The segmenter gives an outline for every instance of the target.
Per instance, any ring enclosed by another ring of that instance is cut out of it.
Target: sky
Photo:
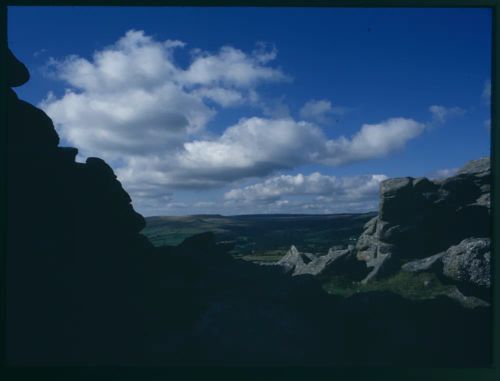
[[[15,90],[19,97],[43,109],[52,119],[63,145],[79,148],[78,161],[84,162],[87,157],[101,157],[109,163],[133,201],[134,208],[145,216],[158,215],[288,213],[353,213],[377,210],[380,181],[403,176],[439,178],[449,176],[468,161],[490,155],[491,61],[491,13],[489,9],[250,8],[138,7],[8,7],[8,42],[12,51],[30,69],[31,80]]]

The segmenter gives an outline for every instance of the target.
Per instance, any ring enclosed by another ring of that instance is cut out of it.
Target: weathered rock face
[[[348,274],[354,278],[360,277],[360,274],[366,274],[365,267],[356,259],[354,246],[350,245],[346,248],[332,247],[326,255],[317,255],[310,253],[300,253],[295,246],[292,245],[289,251],[275,265],[281,266],[284,272],[294,276],[306,274],[316,276],[320,276],[344,274]]]
[[[491,255],[490,242],[490,238],[470,238],[462,241],[457,245],[450,247],[442,258],[443,266],[443,275],[460,284],[468,288],[490,289],[491,285],[490,278],[491,274],[490,259]]]
[[[366,281],[397,269],[394,260],[412,259],[426,257],[443,251],[469,237],[488,237],[490,233],[490,162],[488,157],[467,163],[455,176],[439,181],[431,181],[426,178],[402,178],[385,180],[381,185],[379,211],[379,215],[365,225],[365,230],[359,238],[356,246],[358,259],[366,262],[367,267],[372,268],[372,272],[367,276]]]
[[[275,264],[282,267],[284,272],[294,275],[299,272],[300,272],[310,263],[318,257],[311,253],[300,253],[294,245],[292,245],[288,252]]]

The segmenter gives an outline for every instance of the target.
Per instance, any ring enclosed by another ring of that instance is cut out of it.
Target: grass
[[[415,274],[403,272],[398,273],[385,279],[375,280],[365,284],[350,281],[347,277],[341,276],[332,277],[323,283],[323,288],[329,293],[345,297],[351,296],[356,293],[372,291],[389,291],[400,295],[406,298],[415,300],[428,299],[447,294],[451,290],[452,286],[442,284],[434,273],[423,273]]]

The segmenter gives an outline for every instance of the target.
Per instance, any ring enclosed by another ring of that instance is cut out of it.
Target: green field
[[[399,272],[391,276],[364,284],[350,280],[348,276],[335,276],[323,281],[323,288],[329,293],[341,296],[347,297],[357,293],[371,291],[389,291],[400,295],[406,298],[418,300],[421,299],[431,299],[438,296],[446,295],[452,290],[452,286],[443,284],[434,273],[423,273],[415,274],[403,272]]]
[[[300,251],[325,254],[331,246],[340,245],[354,244],[363,229],[363,225],[370,219],[375,216],[375,212],[363,214],[305,215],[285,214],[281,215],[248,215],[232,216],[212,215],[172,216],[150,217],[146,218],[146,227],[142,232],[156,246],[177,245],[189,236],[209,231],[214,233],[217,241],[232,244],[233,248],[231,254],[246,260],[259,261],[276,261],[285,253],[293,243]]]

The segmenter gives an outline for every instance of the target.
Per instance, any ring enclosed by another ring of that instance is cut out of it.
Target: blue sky
[[[16,90],[20,97],[43,108],[53,119],[64,145],[76,146],[80,151],[79,161],[93,155],[107,159],[131,195],[136,209],[146,215],[209,213],[318,213],[359,212],[376,209],[379,182],[388,177],[411,176],[436,177],[451,173],[467,161],[490,154],[490,118],[489,83],[491,75],[491,15],[489,9],[414,9],[214,8],[10,7],[8,11],[8,42],[15,55],[26,64],[31,73],[31,81]]]

